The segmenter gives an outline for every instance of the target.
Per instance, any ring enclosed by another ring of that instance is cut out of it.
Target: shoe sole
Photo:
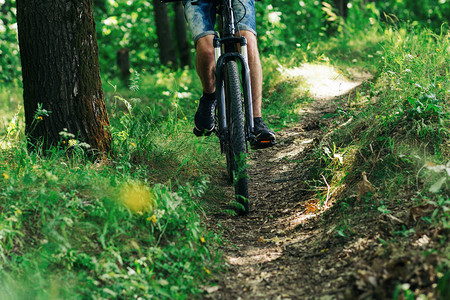
[[[195,126],[193,130],[194,135],[196,135],[198,137],[206,136],[210,136],[214,131],[215,127],[214,127],[210,130],[206,130],[206,129],[202,131],[198,129]]]

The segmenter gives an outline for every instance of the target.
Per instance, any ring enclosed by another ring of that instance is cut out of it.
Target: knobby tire
[[[227,167],[230,179],[230,181],[234,183],[236,201],[239,203],[236,208],[238,214],[243,215],[249,213],[248,188],[248,176],[246,159],[247,147],[244,123],[243,105],[240,80],[237,63],[234,61],[230,61],[226,63],[226,71],[228,83],[226,86],[229,104],[228,122],[229,126],[229,132],[230,144],[227,150],[226,156],[227,160]]]

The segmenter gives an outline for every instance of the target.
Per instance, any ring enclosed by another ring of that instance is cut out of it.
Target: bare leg
[[[248,56],[252,90],[252,102],[253,106],[254,128],[255,139],[250,140],[251,148],[266,148],[274,145],[276,137],[274,132],[268,128],[266,124],[261,120],[262,114],[261,110],[262,102],[262,84],[263,80],[262,69],[257,43],[256,35],[249,31],[241,31],[241,33],[247,40]]]
[[[215,63],[213,43],[214,35],[208,35],[201,38],[197,41],[196,48],[197,53],[196,56],[196,69],[201,81],[203,88],[203,92],[210,94],[215,92]]]
[[[199,105],[194,118],[194,125],[195,123],[194,134],[197,136],[210,135],[214,129],[215,121],[214,123],[215,91],[215,64],[213,42],[214,35],[208,35],[199,39],[196,44],[197,55],[196,58],[196,68],[203,87],[203,94],[199,101]]]
[[[261,64],[256,37],[252,32],[246,30],[242,30],[241,33],[247,39],[248,61],[250,69],[250,77],[252,88],[253,116],[254,118],[261,117],[262,91],[262,80],[263,80]],[[197,40],[197,50],[196,65],[197,71],[203,86],[203,91],[210,94],[215,92],[216,88],[215,83],[215,71],[214,50],[213,43],[214,35],[208,35]]]
[[[198,136],[203,135],[206,129],[208,136],[212,131],[211,126],[214,122],[210,109],[214,109],[211,101],[206,107],[205,105],[207,94],[211,94],[215,92],[215,65],[213,41],[215,35],[209,35],[198,39],[196,46],[197,53],[196,60],[196,69],[202,83],[204,95],[202,97],[203,101],[200,101],[198,109],[194,119],[196,126],[193,132]],[[263,148],[271,146],[275,144],[275,136],[274,132],[268,129],[261,118],[262,114],[261,110],[262,100],[262,70],[261,63],[257,46],[257,40],[255,35],[249,31],[241,31],[241,33],[247,40],[247,45],[252,92],[253,115],[255,123],[254,131],[256,138],[251,141],[252,148]],[[208,98],[212,96],[214,95],[209,95]]]
[[[202,83],[203,91],[207,93],[215,93],[215,66],[213,42],[214,35],[208,35],[197,40],[196,48],[197,52],[196,59],[196,69]],[[248,44],[248,50],[249,64],[251,76],[253,111],[253,117],[261,117],[262,93],[262,71],[256,36],[252,32],[242,30],[241,34],[246,37]]]
[[[242,30],[241,33],[247,40],[248,46],[248,54],[249,64],[251,79],[252,95],[253,113],[254,118],[262,116],[261,110],[262,100],[262,82],[263,80],[261,63],[259,53],[257,46],[257,40],[255,35],[251,32]]]

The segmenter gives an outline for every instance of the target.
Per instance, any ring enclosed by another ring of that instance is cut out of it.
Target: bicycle
[[[226,156],[228,181],[234,185],[236,202],[235,209],[240,216],[249,213],[247,155],[248,151],[247,142],[255,138],[254,131],[253,113],[249,64],[248,66],[247,42],[244,36],[235,36],[239,31],[238,26],[239,20],[235,20],[232,0],[210,0],[215,2],[219,23],[220,33],[214,37],[213,43],[216,65],[216,95],[217,103],[215,112],[216,128],[215,132],[219,139],[222,153]],[[164,2],[175,2],[181,0],[160,0]],[[190,4],[195,5],[199,1],[192,0]],[[237,44],[241,47],[239,53]],[[241,71],[239,75],[239,65]]]

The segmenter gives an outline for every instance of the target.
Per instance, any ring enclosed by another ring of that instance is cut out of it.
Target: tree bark
[[[175,20],[175,27],[176,35],[178,50],[180,57],[181,66],[186,66],[191,67],[191,62],[190,47],[188,39],[187,27],[184,14],[184,10],[183,6],[181,2],[174,2]]]
[[[338,15],[344,18],[347,18],[348,14],[348,9],[347,4],[348,6],[348,0],[333,0],[334,6],[338,11]]]
[[[75,139],[87,143],[95,150],[109,152],[111,148],[111,136],[105,127],[109,125],[99,71],[98,50],[93,13],[93,0],[17,0],[17,12],[20,53],[22,65],[26,127],[26,132],[32,144],[36,146],[42,146],[44,150],[61,143],[60,132],[64,130],[75,135]],[[37,118],[35,113],[41,103],[42,108],[51,112],[48,117],[44,116]]]
[[[155,22],[156,24],[156,30],[158,38],[159,48],[159,54],[160,60],[163,65],[169,65],[176,66],[176,54],[172,35],[168,16],[166,4],[161,2],[158,0],[153,0]]]

